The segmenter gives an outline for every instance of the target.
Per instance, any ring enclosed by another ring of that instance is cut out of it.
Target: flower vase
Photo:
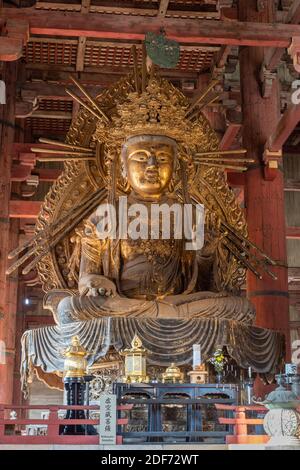
[[[217,384],[221,384],[223,379],[223,373],[221,372],[217,372],[216,377],[216,382]]]

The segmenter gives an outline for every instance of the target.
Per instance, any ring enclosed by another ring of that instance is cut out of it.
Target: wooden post
[[[55,439],[59,434],[59,427],[57,423],[56,422],[58,418],[57,411],[58,413],[58,407],[52,406],[50,406],[49,409],[50,411],[48,421],[48,437],[54,441]]]
[[[259,74],[264,58],[265,51],[263,47],[242,47],[240,53],[241,86],[242,96],[243,122],[243,145],[248,151],[248,157],[255,160],[255,164],[246,173],[246,204],[249,238],[258,245],[269,255],[278,262],[279,266],[272,270],[277,274],[278,280],[269,279],[266,275],[261,281],[252,274],[248,272],[247,285],[247,293],[248,297],[256,307],[256,325],[281,331],[286,335],[287,359],[290,353],[288,279],[285,230],[284,185],[283,173],[281,169],[277,170],[277,177],[272,181],[264,180],[263,163],[264,145],[275,130],[280,117],[279,86],[276,78],[273,82],[273,87],[269,98],[262,98],[260,91]],[[239,17],[240,21],[275,22],[274,2],[264,1],[264,10],[257,12],[257,0],[239,0]]]
[[[244,407],[238,407],[237,409],[236,407],[235,417],[237,421],[236,423],[234,431],[234,434],[237,436],[247,436],[248,432],[246,421],[246,412]],[[237,420],[241,420],[241,422],[240,422]]]
[[[21,339],[22,335],[25,330],[25,315],[24,304],[23,304],[25,296],[25,287],[24,283],[20,283],[18,287],[18,300],[16,316],[16,323],[15,346],[15,350],[16,352],[15,357],[14,374],[13,397],[13,404],[18,405],[25,405],[29,403],[24,398],[21,389],[21,379],[20,375],[21,359]],[[24,418],[26,417],[22,416]]]
[[[13,383],[14,360],[15,354],[15,314],[16,282],[12,281],[8,283],[5,273],[7,265],[7,257],[12,245],[11,230],[16,231],[15,222],[11,227],[9,216],[9,205],[11,190],[11,156],[10,147],[14,140],[15,109],[16,63],[13,62],[4,64],[4,79],[6,83],[6,104],[0,106],[1,119],[0,148],[0,231],[1,235],[0,240],[0,340],[4,341],[5,345],[5,363],[0,365],[0,403],[9,405],[12,401]]]
[[[15,274],[16,293],[15,302],[15,314],[16,318],[15,323],[15,361],[14,366],[13,399],[12,403],[15,405],[24,405],[28,404],[23,395],[21,389],[21,379],[20,375],[21,361],[21,338],[25,329],[25,317],[26,311],[24,308],[24,301],[26,290],[24,281],[18,282],[19,280],[18,271]],[[25,135],[25,120],[20,121],[14,137],[17,142],[23,143]],[[25,64],[18,63],[17,74],[18,82],[25,81]],[[17,219],[11,221],[11,223],[15,224],[15,227],[18,232],[15,236],[14,244],[19,246],[20,221]],[[12,179],[13,191],[19,195],[21,191],[20,182],[13,182],[13,177]],[[20,409],[20,413],[26,413],[26,409]],[[26,415],[22,415],[18,417],[26,418]],[[10,174],[13,176],[13,166]]]

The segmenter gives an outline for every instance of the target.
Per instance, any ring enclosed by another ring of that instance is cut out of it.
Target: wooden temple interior
[[[180,42],[180,58],[175,68],[158,70],[160,75],[167,78],[194,102],[212,80],[216,80],[215,90],[219,98],[208,104],[204,112],[219,136],[221,150],[245,148],[255,163],[245,172],[227,168],[227,178],[247,216],[250,237],[279,264],[276,268],[277,280],[249,276],[243,290],[257,308],[257,325],[285,332],[289,362],[292,343],[300,337],[300,107],[291,96],[299,101],[300,75],[300,0],[294,0],[1,0],[0,7],[0,230],[0,339],[6,343],[6,362],[0,365],[0,384],[5,384],[0,391],[0,403],[24,404],[20,388],[20,366],[21,336],[25,330],[54,324],[50,312],[43,309],[43,293],[35,269],[25,276],[18,272],[8,277],[4,274],[10,261],[6,258],[10,251],[33,235],[36,219],[42,202],[50,187],[62,171],[63,163],[41,161],[31,148],[41,137],[63,141],[79,107],[65,91],[65,87],[74,88],[70,76],[76,77],[92,95],[96,95],[130,71],[133,65],[132,46],[136,46],[139,63],[142,58],[142,46],[145,33],[164,31],[167,37]],[[60,403],[61,392],[49,389],[41,382],[34,381],[28,403]],[[48,149],[50,144],[38,144]]]

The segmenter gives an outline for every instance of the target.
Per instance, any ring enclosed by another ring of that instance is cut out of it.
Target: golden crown
[[[195,130],[193,124],[186,117],[188,106],[187,101],[180,96],[168,82],[154,78],[149,80],[146,90],[141,93],[133,92],[129,93],[123,103],[117,104],[116,109],[117,113],[112,116],[109,123],[103,120],[98,121],[97,128],[95,135],[98,140],[107,143],[119,143],[132,136],[145,134],[150,135],[163,135],[171,138],[180,143],[191,145],[198,140],[195,134]]]

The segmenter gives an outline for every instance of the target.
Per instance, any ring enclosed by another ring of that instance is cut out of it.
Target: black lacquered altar
[[[210,442],[225,443],[225,436],[233,432],[232,427],[219,424],[218,419],[220,415],[231,417],[231,411],[221,412],[216,410],[215,404],[237,405],[239,401],[239,389],[237,384],[222,384],[146,383],[137,384],[115,383],[114,392],[117,396],[118,404],[134,404],[131,411],[126,412],[129,420],[128,425],[119,427],[117,434],[121,434],[126,442],[189,442],[206,443]]]

